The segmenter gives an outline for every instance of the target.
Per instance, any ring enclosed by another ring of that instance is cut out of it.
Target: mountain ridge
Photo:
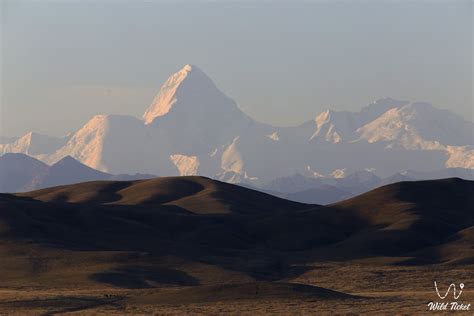
[[[169,175],[202,175],[234,182],[245,182],[261,185],[279,177],[288,176],[296,172],[307,176],[330,173],[340,170],[349,173],[370,168],[380,177],[386,177],[405,170],[408,165],[419,171],[430,171],[456,167],[474,169],[474,124],[444,110],[439,110],[426,103],[403,101],[387,98],[378,100],[356,112],[327,110],[322,112],[313,119],[295,127],[279,127],[257,122],[240,110],[235,102],[223,94],[208,76],[196,66],[186,65],[165,82],[141,119],[130,116],[106,115],[95,116],[81,128],[64,139],[46,141],[52,144],[35,145],[34,150],[31,142],[22,143],[17,139],[15,143],[0,145],[0,153],[11,152],[27,153],[49,164],[55,163],[65,156],[70,156],[92,168],[109,173],[139,173]]]
[[[49,187],[72,184],[81,182],[99,180],[127,180],[146,179],[156,176],[146,174],[125,175],[127,174],[115,175],[102,172],[91,168],[81,163],[70,156],[65,157],[50,166],[34,158],[24,154],[16,153],[8,153],[0,157],[0,192],[16,192],[29,191]]]

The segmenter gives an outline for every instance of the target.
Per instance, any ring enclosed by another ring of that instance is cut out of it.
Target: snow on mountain
[[[371,143],[382,141],[391,141],[407,149],[435,149],[440,148],[442,144],[459,146],[468,145],[474,145],[474,124],[446,110],[440,110],[427,103],[418,102],[411,103],[399,108],[392,108],[379,117],[367,124],[357,130],[359,136]]]
[[[192,65],[185,65],[181,70],[169,77],[165,83],[162,86],[159,92],[149,107],[145,112],[143,116],[143,119],[147,125],[148,124],[152,123],[156,118],[164,115],[168,113],[176,102],[178,97],[177,95],[177,91],[181,84],[190,74],[193,69]],[[197,70],[194,70],[194,74],[196,74]]]
[[[370,143],[381,142],[390,142],[387,147],[400,146],[406,149],[439,150],[447,152],[447,145],[454,146],[451,150],[459,155],[472,149],[460,150],[455,146],[474,146],[474,124],[465,120],[461,117],[446,110],[440,110],[425,102],[416,102],[400,101],[388,98],[378,100],[363,108],[360,112],[339,111],[325,110],[314,119],[314,133],[310,136],[310,141],[321,141],[331,143],[354,142],[364,140]]]
[[[386,98],[379,99],[375,101],[363,108],[361,110],[358,115],[361,117],[360,124],[361,126],[377,118],[389,110],[395,108],[400,108],[410,103],[409,101],[402,100],[398,100],[391,98],[386,97]]]
[[[215,85],[210,78],[195,66],[186,65],[183,69],[172,75],[162,86],[158,94],[143,116],[143,121],[130,116],[108,115],[97,115],[71,136],[67,143],[46,159],[47,163],[53,163],[68,155],[95,169],[113,173],[125,173],[136,172],[166,175],[182,175],[197,174],[214,175],[218,173],[230,171],[244,175],[244,170],[238,166],[243,163],[238,151],[233,149],[232,141],[240,136],[266,133],[270,131],[270,127],[252,120],[239,109],[234,101],[225,96]],[[221,157],[209,158],[209,153],[230,142],[228,149],[220,152]],[[215,166],[210,167],[208,162],[201,163],[201,160],[211,160]]]
[[[346,168],[341,168],[339,169],[335,169],[335,170],[331,172],[330,177],[337,179],[345,178],[346,176]]]
[[[353,137],[354,131],[359,124],[357,115],[353,113],[345,111],[336,111],[326,110],[317,116],[315,120],[316,130],[309,140],[321,140],[333,143],[339,143],[343,141],[351,140]]]
[[[446,146],[445,149],[448,155],[448,159],[445,164],[446,168],[461,168],[474,169],[474,146]]]
[[[173,149],[176,153],[188,155],[198,155],[207,153],[217,147],[237,137],[245,129],[255,130],[267,127],[263,124],[257,123],[241,111],[233,100],[229,98],[220,91],[209,77],[196,66],[186,65],[183,69],[172,75],[164,84],[143,117],[146,124],[159,130],[155,132],[168,135],[173,145]]]
[[[106,172],[117,173],[126,173],[130,171],[134,172],[138,165],[141,172],[146,171],[146,161],[144,161],[145,150],[147,146],[152,144],[149,140],[150,136],[147,132],[146,128],[142,121],[131,116],[113,115],[96,115],[72,136],[66,144],[47,159],[47,163],[54,163],[67,156],[70,156],[92,168]]]
[[[359,170],[345,177],[337,179],[336,184],[337,187],[342,189],[353,194],[359,194],[369,190],[373,188],[377,187],[381,180],[382,179],[371,172],[366,170]]]
[[[159,92],[143,115],[143,119],[146,124],[151,124],[157,119],[169,115],[181,115],[191,119],[190,114],[196,114],[199,116],[193,119],[201,119],[202,111],[215,114],[214,120],[225,119],[218,114],[226,116],[230,114],[226,112],[233,112],[232,115],[240,111],[234,101],[229,98],[220,91],[209,77],[197,67],[189,64],[184,66],[181,70],[170,76],[161,87]],[[246,114],[240,113],[241,117]]]
[[[392,108],[376,119],[359,128],[357,132],[360,136],[359,140],[365,140],[371,143],[383,142],[387,148],[399,147],[410,150],[432,150],[444,152],[448,157],[445,163],[446,167],[474,168],[474,124],[446,110],[437,109],[428,103],[417,102],[407,104],[399,108]]]
[[[196,156],[188,156],[179,154],[175,154],[170,156],[171,159],[179,171],[179,175],[184,176],[188,176],[197,175],[198,173],[199,168],[200,164],[199,158]]]
[[[468,180],[474,180],[474,170],[470,169],[454,168],[446,168],[440,170],[425,172],[410,170],[397,173],[385,178],[379,178],[371,172],[366,170],[361,170],[350,174],[343,178],[339,178],[321,177],[317,178],[307,177],[300,174],[296,174],[288,177],[281,177],[273,180],[261,187],[262,191],[304,203],[313,203],[326,204],[349,198],[384,185],[404,181],[430,180],[435,179],[456,177]]]
[[[242,137],[238,136],[229,142],[219,147],[208,153],[197,156],[189,156],[178,154],[171,155],[172,160],[178,169],[180,175],[194,175],[198,174],[214,178],[223,181],[233,183],[252,183],[258,179],[247,172],[246,163],[250,161],[250,157],[246,160],[248,150],[242,142]],[[244,135],[243,139],[249,139]]]
[[[360,170],[348,175],[338,177],[333,174],[326,177],[308,177],[297,173],[291,176],[277,178],[262,186],[266,190],[289,194],[300,192],[307,192],[304,194],[302,193],[301,196],[306,196],[308,190],[319,189],[330,186],[337,188],[346,193],[357,194],[359,193],[375,187],[381,180],[381,179],[371,172],[364,170]]]
[[[352,172],[360,170],[375,170],[377,176],[386,177],[409,168],[427,172],[449,167],[474,168],[473,122],[468,122],[446,110],[439,110],[428,104],[420,102],[413,103],[386,98],[378,100],[356,112],[327,110],[301,125],[292,127],[277,127],[257,122],[241,111],[233,100],[224,95],[207,75],[196,66],[187,65],[166,80],[141,120],[131,116],[115,115],[97,115],[76,132],[64,139],[49,138],[31,133],[9,144],[0,145],[0,152],[23,152],[51,164],[69,156],[92,168],[109,173],[137,173],[167,175],[202,175],[232,182],[243,182],[262,185],[274,179],[288,176],[296,173],[313,177],[346,179]]]
[[[229,171],[233,172],[237,174],[241,174],[244,170],[244,162],[242,158],[241,154],[238,148],[239,137],[236,137],[228,147],[224,151],[221,157],[221,168],[225,171]]]
[[[328,110],[324,111],[317,116],[314,121],[315,129],[314,133],[310,137],[310,141],[324,141],[332,143],[349,142],[354,140],[358,137],[356,131],[365,124],[375,119],[387,111],[387,110],[399,108],[409,103],[406,101],[400,101],[389,98],[385,98],[376,101],[364,108],[360,112],[338,111]]]
[[[274,132],[266,136],[270,139],[274,141],[279,141],[279,137],[278,132]]]
[[[245,171],[242,173],[237,173],[233,171],[225,171],[218,173],[213,177],[217,180],[234,184],[253,184],[256,180],[257,182],[258,178],[249,176]]]
[[[66,143],[68,137],[61,138],[53,137],[32,132],[30,132],[17,139],[15,139],[10,143],[0,144],[0,155],[7,153],[22,153],[33,156],[48,154],[55,151]]]

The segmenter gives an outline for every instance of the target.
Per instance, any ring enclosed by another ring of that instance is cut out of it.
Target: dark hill
[[[349,213],[358,218],[366,227],[350,237],[338,246],[342,247],[353,253],[370,253],[392,255],[399,255],[427,247],[435,247],[444,243],[450,238],[454,238],[461,231],[474,225],[474,182],[457,178],[436,180],[401,182],[384,186],[350,199],[330,205],[331,208]],[[437,261],[443,261],[443,257],[439,257]]]
[[[0,261],[0,270],[10,276],[21,275],[40,266],[39,276],[49,273],[47,267],[54,266],[69,272],[64,257],[78,259],[85,268],[77,280],[112,284],[119,287],[152,287],[158,284],[194,285],[218,275],[225,279],[243,281],[279,280],[303,272],[297,265],[320,260],[343,261],[360,258],[368,259],[383,256],[397,257],[412,264],[435,263],[473,263],[474,254],[472,248],[474,217],[474,181],[455,179],[397,183],[385,186],[348,200],[325,207],[291,202],[249,189],[201,177],[171,177],[136,181],[98,181],[50,188],[16,195],[0,194],[0,253],[9,260]],[[26,256],[22,253],[36,254]]]
[[[86,182],[73,185],[59,186],[16,195],[30,197],[43,202],[62,202],[88,204],[126,205],[160,205],[164,206],[174,205],[190,212],[203,214],[236,212],[245,213],[274,212],[278,210],[288,210],[308,208],[308,205],[286,200],[253,190],[203,177],[166,177],[143,180],[129,181],[106,181]]]

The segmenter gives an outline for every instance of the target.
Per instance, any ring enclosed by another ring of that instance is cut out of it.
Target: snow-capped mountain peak
[[[371,143],[382,141],[396,141],[398,145],[408,148],[425,148],[436,149],[440,144],[461,145],[473,145],[474,141],[473,139],[474,125],[458,116],[448,111],[435,108],[431,104],[423,102],[412,102],[399,107],[395,107],[390,109],[378,117],[358,129],[357,132],[361,137]]]
[[[357,128],[359,124],[359,120],[358,113],[356,113],[345,111],[340,111],[326,110],[318,115],[315,119],[314,122],[316,126],[316,130],[310,138],[310,140],[318,140],[322,139],[327,142],[333,143],[337,143],[349,141],[353,139],[354,132]]]
[[[379,99],[364,107],[360,110],[361,122],[359,122],[363,125],[375,119],[389,110],[395,108],[399,108],[405,106],[411,102],[403,100],[398,100],[388,97],[384,97],[386,98]]]
[[[150,123],[157,117],[164,115],[169,112],[171,108],[177,99],[177,90],[183,81],[187,78],[189,74],[193,69],[198,69],[191,65],[187,64],[180,70],[169,77],[166,81],[161,87],[159,92],[154,99],[148,109],[144,112],[143,118],[146,124]]]
[[[198,174],[223,180],[239,182],[244,181],[257,185],[296,173],[309,175],[314,179],[333,181],[351,181],[347,177],[350,172],[364,169],[377,171],[377,176],[386,177],[409,167],[421,171],[429,171],[447,167],[474,168],[473,124],[446,110],[440,110],[426,103],[402,101],[386,98],[375,101],[358,112],[327,110],[301,125],[292,127],[277,127],[257,122],[242,112],[234,101],[221,92],[209,77],[196,66],[187,65],[168,78],[141,120],[132,116],[114,115],[97,115],[70,136],[59,139],[52,139],[31,133],[0,146],[0,153],[13,152],[26,153],[51,164],[69,155],[81,163],[104,172],[117,173],[139,173],[157,174],[161,176]],[[375,178],[370,172],[356,176],[365,180]],[[61,163],[74,164],[70,157]]]
[[[144,114],[143,117],[145,124],[150,124],[157,118],[168,114],[177,103],[188,103],[187,101],[191,98],[199,100],[219,93],[218,89],[209,77],[197,67],[193,65],[187,64],[180,70],[169,77],[161,87],[158,93]],[[195,102],[197,106],[200,102]]]
[[[8,144],[0,144],[0,154],[7,153],[23,153],[34,156],[35,155],[40,155],[49,153],[64,145],[67,140],[67,137],[59,138],[40,134],[33,132],[28,132],[28,133],[17,139],[13,142]]]

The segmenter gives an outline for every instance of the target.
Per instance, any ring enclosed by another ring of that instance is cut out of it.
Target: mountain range
[[[278,127],[256,121],[240,110],[236,103],[221,92],[207,75],[196,66],[188,65],[168,78],[141,119],[122,115],[96,115],[82,127],[62,138],[51,137],[30,132],[24,136],[0,145],[0,153],[24,153],[51,165],[69,156],[91,168],[107,173],[117,174],[130,173],[158,174],[163,176],[178,175],[201,175],[228,182],[262,186],[276,179],[299,174],[311,178],[343,178],[352,173],[367,170],[377,177],[384,178],[410,170],[421,172],[432,172],[448,168],[474,169],[474,124],[451,112],[438,109],[427,103],[395,100],[390,98],[380,99],[356,112],[326,110],[299,126],[287,127]]]
[[[474,180],[474,169],[447,168],[441,170],[429,172],[421,172],[409,170],[402,174],[398,173],[389,177],[381,178],[368,170],[359,171],[346,175],[339,174],[339,177],[310,177],[297,174],[286,177],[280,177],[258,187],[245,183],[238,183],[242,186],[296,202],[326,205],[344,200],[384,185],[405,181],[410,181],[457,177],[468,180]],[[155,178],[153,174],[137,174],[133,175],[123,174],[115,175],[95,170],[68,156],[50,166],[28,155],[17,153],[7,153],[0,157],[0,192],[22,192],[89,181],[105,180],[112,181],[126,181]]]
[[[88,181],[107,180],[121,180],[121,181],[151,178],[155,177],[154,175],[142,174],[128,175],[126,174],[114,175],[99,171],[89,167],[83,164],[69,156],[64,157],[61,160],[50,166],[34,158],[24,154],[14,153],[7,153],[0,157],[0,192],[21,192],[34,190],[49,187],[71,184]]]
[[[431,180],[445,178],[459,178],[467,180],[474,180],[474,170],[470,169],[456,168],[448,168],[429,172],[423,172],[408,170],[402,173],[397,173],[391,176],[382,178],[367,170],[357,171],[339,178],[329,177],[310,177],[299,174],[295,174],[291,176],[277,178],[259,187],[253,187],[247,184],[247,187],[290,200],[303,203],[320,204],[324,205],[338,202],[386,185],[401,182],[425,180]]]

